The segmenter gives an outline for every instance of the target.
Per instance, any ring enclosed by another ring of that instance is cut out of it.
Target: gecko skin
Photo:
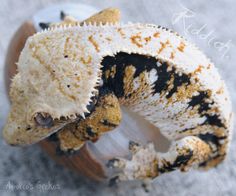
[[[109,162],[108,166],[121,168],[120,172],[115,179],[124,180],[153,178],[167,172],[179,169],[184,171],[191,167],[209,168],[215,166],[224,159],[228,149],[232,131],[232,111],[231,104],[227,90],[214,65],[203,53],[176,33],[155,25],[140,24],[88,25],[84,24],[83,26],[67,26],[53,28],[37,34],[29,38],[20,56],[18,64],[18,73],[13,79],[10,92],[12,107],[6,124],[4,128],[4,137],[8,143],[15,145],[23,145],[35,143],[55,133],[60,141],[60,146],[63,151],[72,150],[78,150],[86,140],[95,141],[102,134],[115,128],[121,121],[120,104],[137,113],[160,129],[161,133],[173,143],[167,153],[156,152],[152,143],[144,146],[131,142],[130,149],[132,156],[131,160],[116,157]]]

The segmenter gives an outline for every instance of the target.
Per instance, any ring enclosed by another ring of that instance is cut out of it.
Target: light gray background
[[[180,196],[188,195],[192,196],[197,195],[236,195],[236,137],[234,136],[228,157],[226,161],[216,169],[213,169],[207,172],[191,171],[187,173],[174,172],[160,177],[154,181],[153,186],[149,193],[145,193],[139,183],[130,183],[122,184],[114,188],[107,187],[103,185],[95,184],[57,165],[36,145],[25,148],[16,148],[6,145],[2,139],[0,141],[0,195],[93,195],[182,195]],[[229,87],[232,96],[234,111],[235,109],[236,95],[234,91],[236,82],[235,67],[236,57],[235,52],[235,42],[236,24],[235,17],[236,1],[232,0],[223,1],[211,0],[213,1],[198,0],[193,2],[188,0],[184,1],[169,0],[165,1],[161,0],[122,0],[118,1],[102,0],[81,0],[83,1],[72,1],[90,4],[102,9],[111,6],[120,8],[122,12],[123,20],[128,21],[153,23],[165,26],[175,30],[197,44],[215,63],[226,82]],[[21,23],[26,19],[34,14],[37,10],[54,2],[66,2],[61,0],[0,0],[0,70],[1,74],[0,81],[0,127],[2,128],[8,110],[8,106],[5,94],[3,82],[3,67],[7,46],[11,37]],[[204,25],[206,26],[201,33],[197,35],[190,32],[186,32],[181,21],[177,21],[174,25],[172,20],[175,15],[183,11],[183,7],[187,7],[196,13],[194,17],[188,18],[187,23],[194,29],[199,28]],[[17,190],[13,191],[6,189],[9,183],[17,185],[22,184],[26,186],[30,184],[34,184],[34,190],[21,191]],[[220,49],[213,45],[208,45],[209,39],[215,37],[217,40],[225,43],[231,40],[230,48]],[[59,191],[55,190],[44,191],[36,187],[36,185],[50,183],[59,187]],[[206,34],[212,31],[214,31],[208,39],[203,39],[202,34]],[[223,58],[222,55],[224,51],[228,53]]]

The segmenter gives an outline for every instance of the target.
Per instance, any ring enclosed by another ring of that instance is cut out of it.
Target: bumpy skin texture
[[[194,46],[175,33],[164,28],[153,25],[139,24],[133,24],[95,25],[57,27],[35,35],[29,38],[22,53],[18,64],[19,72],[12,81],[11,94],[12,107],[4,131],[4,137],[10,144],[19,145],[31,144],[48,136],[61,129],[57,135],[61,142],[61,150],[78,150],[85,140],[94,139],[103,132],[111,130],[119,123],[120,117],[119,103],[134,111],[159,128],[163,135],[173,142],[168,152],[164,153],[156,152],[152,143],[143,147],[131,141],[130,148],[133,158],[129,160],[118,158],[112,159],[107,166],[121,168],[120,172],[114,179],[124,180],[153,178],[163,173],[179,169],[184,171],[193,166],[208,168],[216,165],[223,160],[227,152],[232,130],[232,116],[231,105],[226,87],[213,64]],[[99,103],[111,111],[109,119],[104,124],[105,115],[99,107]],[[98,133],[95,138],[88,135],[88,127]],[[101,123],[92,126],[94,121],[91,117]],[[73,140],[74,144],[68,147],[68,142]],[[108,126],[102,129],[104,125]]]

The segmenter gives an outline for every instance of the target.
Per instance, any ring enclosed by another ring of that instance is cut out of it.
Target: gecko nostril
[[[53,126],[53,120],[50,114],[46,113],[37,113],[34,118],[34,119],[38,126],[39,124],[40,126],[48,128]]]

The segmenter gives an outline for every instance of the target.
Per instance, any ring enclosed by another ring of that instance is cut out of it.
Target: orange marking
[[[177,49],[181,52],[183,52],[186,45],[184,44],[186,43],[181,42],[178,48]]]
[[[87,73],[89,74],[87,75],[92,75],[92,71],[89,70]]]
[[[94,39],[92,35],[90,36],[89,36],[88,40],[90,41],[95,48],[95,49],[98,53],[100,51],[99,47],[97,43]]]
[[[212,64],[208,64],[207,69],[210,69],[211,65]]]
[[[223,94],[224,90],[222,86],[221,88],[216,91],[216,94]]]
[[[80,58],[80,61],[84,64],[90,64],[92,59],[91,55],[90,57],[89,55],[87,59],[86,59],[83,57]]]
[[[171,44],[170,43],[168,39],[165,43],[161,42],[160,41],[161,47],[158,51],[158,55],[159,54],[167,47],[167,45]]]
[[[175,55],[174,54],[176,53],[172,52],[171,53],[170,59],[174,59]]]
[[[118,28],[117,30],[123,38],[124,36],[125,38],[125,33],[123,32],[121,28]]]
[[[197,69],[192,73],[194,74],[201,73],[201,72],[204,67],[201,65],[199,65]]]
[[[138,46],[139,47],[143,47],[143,45],[139,42],[143,41],[141,40],[141,36],[137,35],[136,35],[134,36],[133,36],[130,38],[132,43]]]
[[[80,81],[80,76],[77,76],[76,79],[78,81]]]
[[[112,41],[113,40],[109,37],[106,37],[107,42],[108,41]]]
[[[144,38],[144,39],[146,42],[147,44],[150,40],[151,42],[151,36],[147,37]]]
[[[69,96],[72,100],[76,100],[76,97],[73,95],[69,95]]]
[[[152,35],[156,38],[159,38],[160,36],[160,32],[157,32]]]
[[[79,88],[81,86],[79,84],[75,83],[72,85],[76,88]]]

